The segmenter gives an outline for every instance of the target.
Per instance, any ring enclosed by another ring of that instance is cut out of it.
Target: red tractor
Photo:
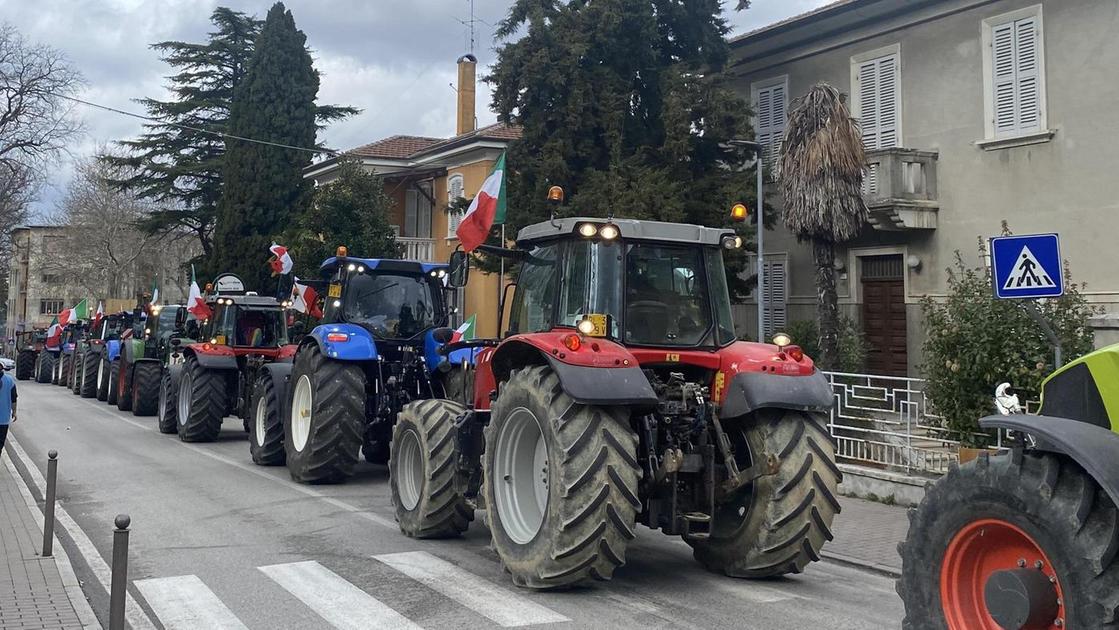
[[[811,359],[781,334],[773,345],[736,340],[722,252],[742,245],[733,230],[646,221],[565,218],[526,227],[518,233],[516,250],[486,248],[487,252],[514,258],[520,270],[504,338],[448,342],[443,353],[479,346],[473,395],[466,401],[432,399],[410,403],[400,415],[391,440],[391,489],[399,525],[406,535],[419,538],[454,537],[466,529],[476,509],[486,509],[494,548],[516,585],[544,589],[609,578],[623,562],[637,522],[683,539],[703,566],[734,577],[766,578],[803,571],[831,536],[839,474],[827,425],[833,392]],[[451,260],[450,285],[463,286],[469,269],[466,255],[457,251]]]

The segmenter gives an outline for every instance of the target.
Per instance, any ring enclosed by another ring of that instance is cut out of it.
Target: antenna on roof
[[[470,7],[470,16],[468,20],[453,18],[468,29],[467,34],[468,40],[467,45],[470,55],[474,56],[476,45],[476,24],[480,23],[493,26],[484,20],[480,19],[475,16],[475,0],[468,0]]]

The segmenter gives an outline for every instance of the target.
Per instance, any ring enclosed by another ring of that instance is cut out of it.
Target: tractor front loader
[[[742,243],[732,230],[646,221],[566,218],[529,226],[519,232],[515,250],[485,250],[514,258],[520,269],[505,337],[446,344],[444,352],[480,347],[470,404],[449,400],[420,401],[406,406],[394,430],[390,468],[392,495],[401,531],[415,538],[455,536],[466,529],[476,509],[485,508],[495,551],[516,585],[542,590],[609,578],[623,564],[638,523],[680,538],[692,547],[696,560],[712,571],[743,578],[767,578],[803,571],[830,538],[840,476],[826,424],[833,393],[809,357],[782,334],[771,345],[736,340],[722,254]],[[450,262],[452,287],[465,284],[469,259],[457,251]]]
[[[1058,369],[1042,383],[1042,405],[1037,415],[1025,415],[1001,385],[997,395],[1006,413],[981,419],[981,428],[1006,432],[1010,445],[995,454],[982,453],[977,460],[951,468],[947,475],[928,488],[921,505],[910,513],[911,526],[906,541],[899,547],[904,567],[896,588],[907,610],[903,627],[910,630],[1026,630],[1119,628],[1119,360],[1119,344],[1093,352]]]

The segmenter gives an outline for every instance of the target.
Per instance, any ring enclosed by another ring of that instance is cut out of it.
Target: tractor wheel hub
[[[1057,616],[1059,611],[1058,593],[1053,583],[1043,572],[1032,568],[1019,568],[994,572],[989,576],[984,589],[984,597],[987,610],[993,619],[1005,630],[1024,630],[1030,628],[1047,628]]]

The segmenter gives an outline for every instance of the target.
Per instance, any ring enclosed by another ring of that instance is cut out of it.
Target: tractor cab
[[[207,346],[224,346],[233,350],[235,355],[257,354],[275,357],[282,347],[289,343],[286,320],[284,313],[284,304],[272,297],[265,297],[245,290],[239,280],[227,273],[217,279],[205,301],[211,310],[211,316],[200,325],[200,337]]]

